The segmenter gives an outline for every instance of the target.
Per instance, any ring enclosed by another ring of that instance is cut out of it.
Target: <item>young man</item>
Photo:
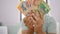
[[[18,33],[21,34],[21,32],[22,32],[22,34],[56,34],[56,21],[54,20],[54,18],[45,14],[44,16],[43,11],[41,11],[41,10],[39,11],[39,15],[36,15],[36,13],[33,10],[32,12],[29,12],[29,14],[23,19],[23,22],[20,23],[21,24],[22,31]],[[39,3],[39,2],[36,2],[35,5],[37,5],[37,3]],[[39,0],[40,1],[40,0]],[[41,1],[42,1],[42,0]]]
[[[22,30],[23,31],[19,32],[19,34],[21,34],[21,33],[22,32],[22,34],[52,34],[56,34],[56,22],[53,17],[47,15],[43,15],[43,12],[41,11],[39,11],[39,15],[38,17],[34,11],[30,12],[29,13],[26,17],[25,17],[23,21],[25,21],[20,23],[21,25]],[[24,26],[24,24],[25,24],[25,25]]]

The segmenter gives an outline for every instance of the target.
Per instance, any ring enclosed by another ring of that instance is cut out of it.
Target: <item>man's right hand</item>
[[[25,33],[28,34],[34,34],[34,32],[33,23],[31,19],[32,19],[31,16],[32,12],[28,12],[30,13],[23,19],[24,23],[28,28],[28,30],[23,30],[22,33],[25,34]]]
[[[28,12],[30,13],[23,19],[24,23],[29,29],[33,29],[33,23],[31,19],[32,19],[32,15],[31,17],[32,12]]]

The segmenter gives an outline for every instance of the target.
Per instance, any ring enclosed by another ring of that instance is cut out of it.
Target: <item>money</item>
[[[27,1],[22,1],[18,4],[17,9],[26,16],[27,15],[29,11],[34,10],[38,16],[39,13],[37,12],[40,10],[42,10],[44,14],[47,14],[48,13],[50,9],[49,5],[42,0],[25,0]]]

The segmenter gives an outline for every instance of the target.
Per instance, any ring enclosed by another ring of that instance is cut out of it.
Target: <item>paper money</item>
[[[48,4],[47,4],[42,0],[26,0],[28,1],[24,1],[19,3],[17,9],[18,7],[18,10],[26,16],[27,15],[29,11],[34,10],[38,16],[38,11],[41,10],[42,10],[44,14],[47,14],[49,12],[50,8]]]

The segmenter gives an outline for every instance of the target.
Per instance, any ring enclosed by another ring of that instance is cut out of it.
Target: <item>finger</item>
[[[31,17],[31,11],[26,17],[26,18]]]
[[[40,10],[39,13],[40,18],[43,19],[44,16],[42,10]]]
[[[32,14],[31,10],[30,12],[29,10],[28,14]]]
[[[32,13],[36,15],[36,13],[33,9],[32,12]]]
[[[28,19],[29,23],[27,24],[31,26],[29,27],[33,27],[33,21],[35,24],[35,20],[34,22],[33,18],[29,17],[29,21]]]
[[[42,18],[42,14],[39,13],[42,13],[38,11],[39,15],[38,16],[34,10],[31,12],[36,16]],[[41,15],[41,16],[40,17],[40,15]]]
[[[36,15],[32,14],[33,19],[36,21],[38,20],[38,17]]]
[[[30,12],[29,10],[27,17],[30,16],[31,16],[32,13],[36,14],[33,12],[33,10],[31,10]]]
[[[37,25],[34,25],[34,30],[35,32],[38,28]]]
[[[24,20],[23,18],[25,26],[27,26],[29,28],[33,28],[33,24],[32,20],[30,16],[27,17],[29,18],[25,17]]]
[[[29,17],[24,21],[26,21],[25,24],[26,26],[31,27],[32,27],[33,24],[30,17]]]
[[[23,19],[24,23],[27,21],[26,17]]]
[[[34,10],[31,10],[27,13],[29,14],[34,13],[35,15],[35,11]]]
[[[30,22],[30,19],[28,15],[27,18],[26,16],[23,20],[25,24],[26,23]]]
[[[33,22],[34,25],[36,22],[33,18],[34,17],[30,17],[32,22]]]
[[[33,15],[38,16],[37,13],[33,10],[31,10],[32,14],[35,14]]]
[[[37,22],[32,18],[34,17],[30,17],[30,21],[31,20],[33,24]]]
[[[32,16],[31,19],[33,23],[33,28],[35,23],[36,25],[37,23],[33,18]]]

